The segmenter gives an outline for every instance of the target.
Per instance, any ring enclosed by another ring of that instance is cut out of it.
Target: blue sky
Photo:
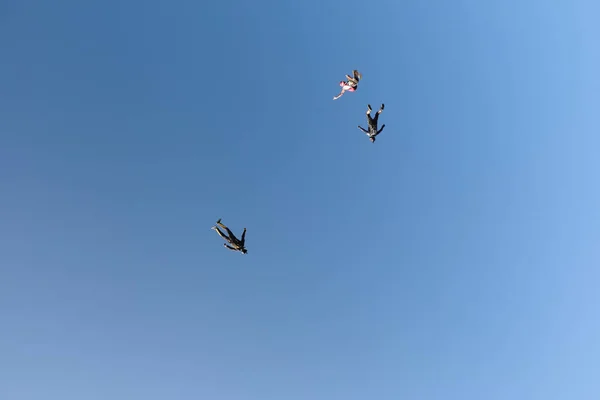
[[[10,400],[200,399],[223,400],[400,400],[600,399],[599,237],[600,55],[597,1],[462,1],[304,2],[219,2],[35,1],[0,4],[0,398]],[[229,252],[210,228],[219,217],[238,235],[247,226],[247,255]],[[383,102],[387,106],[379,121],[387,126],[374,145],[355,126],[366,126],[366,103],[376,108]],[[364,73],[359,90],[332,102],[341,78],[355,68]]]

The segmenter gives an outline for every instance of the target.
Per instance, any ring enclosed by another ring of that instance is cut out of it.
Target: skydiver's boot
[[[372,112],[372,108],[369,103],[368,106],[367,114],[370,114],[371,110]]]
[[[384,104],[382,103],[379,111],[378,112],[379,115],[384,109]]]

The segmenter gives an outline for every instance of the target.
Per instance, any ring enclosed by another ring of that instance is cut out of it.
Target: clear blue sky
[[[515,400],[600,399],[600,182],[600,51],[597,1],[396,1],[212,2],[47,1],[1,2],[0,16],[0,398],[4,400],[152,400],[175,399],[238,400]],[[210,228],[219,217],[238,234],[247,226],[247,256],[228,251]],[[383,103],[387,106],[379,121],[387,126],[374,145],[355,126],[366,126],[365,106]],[[341,78],[355,68],[364,73],[359,90],[332,102]]]

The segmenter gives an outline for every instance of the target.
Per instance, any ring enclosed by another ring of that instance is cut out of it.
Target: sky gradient
[[[146,400],[179,399],[234,400],[596,400],[600,398],[600,182],[600,54],[597,0],[384,1],[368,4],[359,1],[251,2],[236,0],[204,4],[188,0],[163,1],[33,1],[0,3],[0,400]],[[219,217],[238,235],[247,227],[247,256],[227,250],[211,227]],[[387,126],[373,145],[356,125],[366,126],[366,104],[377,107],[386,105],[379,121]],[[340,80],[355,68],[364,74],[358,90],[332,102]]]

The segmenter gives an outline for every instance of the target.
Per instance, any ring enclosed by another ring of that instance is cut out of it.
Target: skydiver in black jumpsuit
[[[373,119],[370,114],[372,110],[371,106],[369,104],[366,114],[368,118],[368,125],[369,129],[367,130],[363,128],[359,125],[358,128],[367,134],[372,143],[374,143],[377,135],[379,135],[386,125],[384,123],[379,131],[377,128],[379,114],[384,110],[384,104],[382,104],[380,108]]]
[[[245,241],[246,228],[244,228],[241,238],[239,241],[234,234],[233,234],[228,227],[221,223],[221,219],[217,220],[217,224],[226,230],[228,235],[226,235],[216,226],[214,226],[210,229],[214,229],[219,235],[221,237],[227,241],[231,246],[224,243],[223,245],[229,249],[235,251],[239,251],[243,254],[247,254],[247,249],[244,247]]]

